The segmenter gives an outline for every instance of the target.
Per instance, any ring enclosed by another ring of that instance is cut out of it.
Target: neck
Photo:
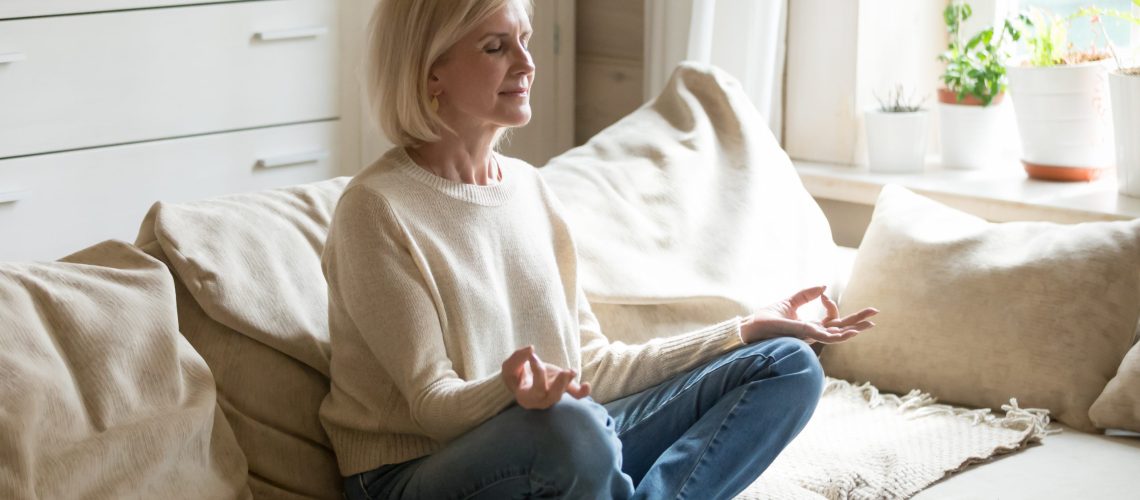
[[[485,131],[481,133],[458,135],[449,130],[444,130],[439,141],[428,143],[412,148],[407,148],[410,157],[422,168],[440,177],[457,182],[480,185],[496,184],[502,178],[497,163],[493,158],[492,144],[494,140],[495,130]]]

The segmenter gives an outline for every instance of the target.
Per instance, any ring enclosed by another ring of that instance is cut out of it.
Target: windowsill
[[[992,221],[1035,220],[1069,223],[1140,218],[1140,199],[1117,194],[1115,171],[1106,171],[1098,181],[1063,183],[1028,179],[1018,162],[987,170],[956,170],[928,164],[925,173],[891,174],[871,172],[865,167],[792,160],[805,187],[814,197],[874,206],[880,190],[885,184],[897,184],[956,208]]]

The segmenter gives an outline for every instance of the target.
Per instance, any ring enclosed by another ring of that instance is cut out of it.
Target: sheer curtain
[[[645,94],[648,98],[657,95],[677,63],[683,60],[692,60],[712,64],[725,70],[738,79],[761,114],[768,118],[769,126],[779,140],[782,134],[784,65],[786,50],[787,0],[645,0],[646,23]]]

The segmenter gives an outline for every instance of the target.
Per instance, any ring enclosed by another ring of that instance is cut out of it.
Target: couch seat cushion
[[[1047,498],[1063,498],[1112,499],[1135,498],[1138,492],[1136,474],[1140,469],[1140,437],[1111,437],[1099,434],[1084,433],[1062,425],[1053,425],[1063,431],[1047,436],[1041,444],[1033,445],[1017,453],[998,458],[993,461],[975,465],[951,476],[921,492],[913,498],[919,500],[982,498],[999,498],[1003,500],[1033,500]]]

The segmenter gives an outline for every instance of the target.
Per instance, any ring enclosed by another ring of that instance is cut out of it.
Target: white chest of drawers
[[[210,3],[167,0],[36,1],[6,0],[0,8],[0,260],[52,260],[109,237],[133,241],[143,216],[154,201],[180,201],[319,180],[356,171],[358,157],[350,153],[358,125],[342,123],[342,110],[356,102],[342,87],[338,0],[259,0]]]

